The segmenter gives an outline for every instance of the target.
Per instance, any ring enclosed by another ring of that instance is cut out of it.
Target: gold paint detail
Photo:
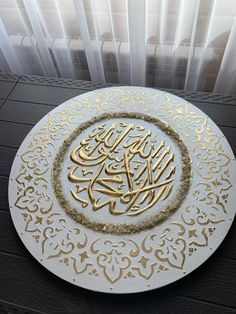
[[[233,192],[231,180],[230,166],[230,157],[225,154],[221,137],[216,135],[206,116],[202,116],[191,107],[183,100],[174,99],[169,95],[162,92],[158,94],[142,89],[132,91],[117,89],[109,90],[96,94],[91,94],[78,101],[74,100],[61,110],[48,115],[48,121],[44,123],[40,130],[32,134],[32,140],[20,157],[21,164],[15,177],[15,206],[14,211],[19,211],[23,226],[21,234],[27,233],[32,236],[35,246],[35,251],[41,252],[42,260],[48,260],[61,270],[63,266],[69,268],[75,278],[79,278],[82,274],[96,277],[96,280],[101,279],[101,283],[109,285],[120,282],[125,285],[127,281],[139,279],[148,283],[150,279],[158,280],[159,273],[166,272],[178,271],[182,274],[187,261],[191,265],[191,260],[198,249],[203,254],[208,252],[212,236],[222,231],[218,226],[223,224],[231,218],[228,206],[228,202]],[[158,226],[158,232],[143,232],[138,239],[134,240],[137,235],[126,237],[101,234],[101,239],[94,240],[83,226],[71,227],[70,219],[53,201],[50,180],[50,170],[52,166],[52,156],[55,152],[56,141],[63,141],[70,133],[71,127],[77,126],[81,121],[81,116],[89,111],[95,110],[101,114],[114,108],[122,108],[134,111],[140,107],[146,112],[163,120],[174,126],[188,146],[190,153],[194,160],[194,173],[199,175],[199,180],[190,188],[193,198],[190,203],[186,198],[186,203],[176,217],[176,222],[169,222],[167,227]],[[152,103],[160,98],[157,108],[150,110],[148,103]]]
[[[189,189],[192,175],[192,162],[186,146],[176,131],[165,123],[157,119],[144,114],[123,112],[116,113],[106,113],[80,125],[64,142],[55,158],[52,171],[52,184],[56,196],[62,207],[71,218],[89,228],[99,232],[115,234],[131,234],[152,228],[166,219],[181,205]],[[115,133],[117,123],[113,123],[110,128],[106,128],[106,121],[112,118],[134,118],[139,124],[143,120],[149,122],[169,135],[176,142],[181,154],[182,172],[178,188],[166,206],[159,212],[136,223],[117,224],[113,223],[106,224],[98,221],[89,219],[84,213],[71,206],[63,191],[60,173],[66,152],[76,137],[85,129],[97,122],[102,123],[90,133],[88,138],[81,141],[78,147],[74,148],[70,155],[71,159],[76,166],[71,167],[68,176],[69,181],[76,184],[76,191],[71,190],[71,196],[85,208],[89,206],[88,199],[94,212],[108,205],[110,214],[115,216],[125,214],[130,217],[139,215],[153,206],[159,201],[167,199],[171,193],[173,185],[173,178],[175,171],[175,163],[172,167],[175,153],[171,153],[169,145],[165,148],[163,140],[155,146],[151,141],[156,140],[151,137],[151,131],[139,125],[119,123],[120,133]],[[100,198],[98,192],[110,196],[106,202],[99,203]],[[88,195],[86,199],[82,199],[77,192],[87,189]],[[132,132],[136,128],[140,128],[140,135],[135,137]],[[83,170],[79,177],[75,173],[79,166]],[[134,163],[143,165],[136,173]],[[94,173],[90,177],[82,173],[88,174],[88,169]],[[123,186],[120,190],[111,183]],[[98,165],[98,170],[93,172],[93,167]],[[118,201],[123,208],[116,208]],[[94,146],[90,143],[95,136]],[[150,136],[150,146],[147,140]],[[118,154],[119,149],[123,155]]]

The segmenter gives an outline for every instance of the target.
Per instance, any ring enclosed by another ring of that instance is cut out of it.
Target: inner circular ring
[[[95,117],[88,121],[80,124],[64,141],[57,154],[54,161],[52,171],[52,185],[56,196],[61,206],[69,216],[77,222],[93,230],[105,233],[118,234],[131,234],[152,228],[163,221],[179,208],[186,196],[191,183],[192,173],[192,162],[187,147],[182,140],[179,134],[171,127],[164,122],[156,118],[144,114],[132,112],[115,112],[111,113],[106,113],[99,116]],[[109,224],[92,220],[82,213],[78,212],[76,208],[74,208],[66,198],[64,194],[60,177],[60,169],[62,169],[62,165],[67,151],[74,139],[86,129],[95,123],[114,118],[125,118],[140,119],[151,123],[169,135],[176,143],[181,153],[182,171],[179,187],[169,203],[162,211],[147,218],[142,219],[137,224],[129,223],[120,223],[116,224],[110,223]]]

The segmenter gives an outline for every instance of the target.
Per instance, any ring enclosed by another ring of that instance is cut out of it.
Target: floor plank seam
[[[9,179],[9,176],[2,174],[0,174],[0,178],[4,178]]]
[[[19,147],[20,146],[17,147],[9,145],[6,145],[0,144],[0,148],[8,148],[13,149],[17,151]]]
[[[17,257],[23,259],[29,260],[29,256],[31,256],[33,259],[33,256],[29,253],[27,249],[25,247],[25,253],[26,251],[27,255],[25,255],[18,253],[14,253],[0,249],[0,254],[4,255],[8,255],[12,257]]]
[[[207,301],[200,298],[194,296],[194,297],[184,295],[177,293],[176,294],[176,295],[187,299],[193,300],[197,300],[199,302],[206,303],[204,304],[216,305],[225,309],[230,309],[235,310],[236,308],[236,303],[235,306],[231,306],[218,303]]]
[[[105,87],[105,86],[102,87],[94,86],[94,88],[92,88],[84,89],[77,86],[78,87],[68,86],[58,85],[48,84],[37,82],[21,82],[20,80],[19,84],[26,85],[33,85],[38,86],[53,87],[74,90],[79,89],[77,90],[82,90],[89,91],[96,90],[109,87],[116,87],[115,83],[114,85]],[[120,87],[120,85],[116,85],[119,87]]]
[[[35,125],[37,122],[33,124],[31,123],[19,122],[13,121],[2,119],[0,119],[0,122],[4,122],[17,124],[29,126],[35,126]]]
[[[3,177],[9,179],[9,175],[4,174],[0,173],[0,177]]]
[[[57,105],[47,103],[33,102],[35,101],[31,102],[33,101],[28,101],[22,100],[24,101],[20,100],[10,99],[8,97],[8,101],[21,103],[25,104],[26,102],[27,106],[29,104],[34,106],[35,104],[35,106],[39,105],[51,107],[54,106],[52,107],[56,107],[61,104],[61,103]]]
[[[193,103],[197,102],[195,103],[210,104],[213,106],[217,104],[217,105],[226,106],[224,105],[229,106],[235,107],[236,105],[236,104],[228,103],[224,103],[212,101],[212,102],[210,101],[208,101],[195,99],[188,98],[190,99],[184,99],[188,101],[188,102],[192,102],[194,106],[195,105],[196,107],[198,106]]]
[[[236,258],[226,256],[222,255],[220,256],[219,254],[219,256],[224,258],[225,259],[232,260],[230,261],[235,261],[236,263]]]
[[[10,95],[11,93],[14,89],[19,81],[21,77],[20,75],[16,81],[15,81],[13,86],[7,95],[4,99],[0,106],[0,109],[3,108],[4,105],[6,101]]]
[[[35,102],[24,100],[20,100],[8,98],[9,101],[19,102],[31,104],[40,105],[51,106],[56,107],[60,105],[62,103],[57,104],[53,104],[45,103],[37,102],[33,101]],[[66,99],[65,101],[67,101]]]
[[[9,145],[3,145],[1,144],[0,146],[3,147],[12,148],[18,150],[20,146],[23,142],[23,139],[22,141],[19,145],[15,146]]]
[[[2,212],[3,213],[9,213],[7,214],[11,215],[10,212],[10,208],[6,209],[7,208],[0,208],[0,216]]]
[[[1,305],[5,307],[11,307],[11,309],[14,308],[17,310],[23,310],[27,312],[24,312],[28,314],[30,310],[32,313],[39,314],[46,314],[46,312],[39,311],[30,307],[26,307],[16,303],[8,302],[10,301],[0,299],[0,305]],[[10,311],[9,314],[11,313]]]

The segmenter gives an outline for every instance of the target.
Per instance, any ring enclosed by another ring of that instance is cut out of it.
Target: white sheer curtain
[[[97,82],[111,82],[131,85],[150,86],[205,91],[212,91],[216,93],[236,94],[236,0],[0,0],[0,70],[20,74],[31,74],[90,80]]]

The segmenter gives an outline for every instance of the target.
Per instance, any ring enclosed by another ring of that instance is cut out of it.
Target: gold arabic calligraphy
[[[173,177],[176,167],[173,163],[174,161],[174,153],[171,153],[171,147],[165,145],[164,139],[158,143],[156,137],[152,136],[152,131],[140,125],[137,126],[132,123],[125,123],[121,120],[105,121],[97,126],[89,133],[87,138],[82,140],[78,146],[71,152],[70,157],[73,163],[77,165],[72,167],[68,175],[69,181],[76,184],[76,190],[72,189],[70,191],[74,199],[82,204],[82,208],[89,205],[88,199],[91,203],[94,212],[106,206],[112,215],[120,215],[125,213],[129,216],[135,216],[141,214],[154,205],[159,201],[167,199],[171,192],[173,187]],[[83,194],[85,190],[87,193]]]

